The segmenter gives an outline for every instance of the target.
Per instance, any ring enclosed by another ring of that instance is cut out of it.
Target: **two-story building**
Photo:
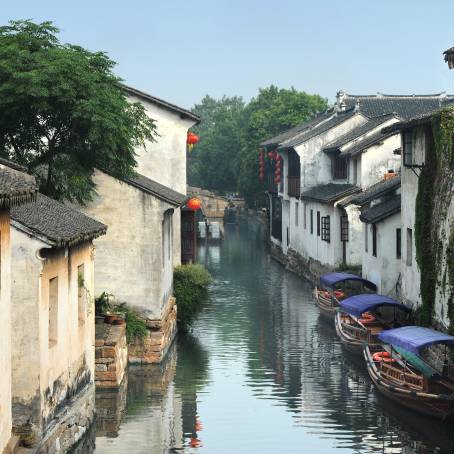
[[[2,316],[2,332],[0,346],[0,452],[9,453],[13,448],[14,442],[12,436],[12,414],[11,407],[12,403],[11,392],[12,383],[11,360],[13,342],[11,336],[16,328],[11,321],[13,312],[11,301],[11,281],[12,277],[11,262],[10,217],[10,209],[19,204],[29,202],[36,197],[37,188],[34,178],[21,171],[21,167],[11,168],[7,162],[0,158],[0,304]],[[22,279],[27,279],[27,275],[23,275]]]
[[[283,166],[280,187],[271,181],[268,187],[270,202],[271,238],[274,252],[291,267],[311,278],[315,278],[324,271],[342,266],[361,266],[363,234],[359,208],[348,203],[349,196],[362,191],[383,179],[389,171],[398,172],[400,165],[400,155],[396,152],[400,147],[400,134],[382,129],[402,119],[407,119],[424,112],[433,112],[448,98],[444,95],[402,96],[381,95],[369,96],[355,96],[339,91],[335,107],[313,119],[262,143],[262,148],[267,152],[274,150],[282,156]],[[272,174],[274,164],[267,159],[265,168]]]
[[[143,103],[147,114],[156,122],[158,136],[155,142],[147,142],[144,147],[136,148],[136,177],[120,180],[101,170],[97,170],[94,176],[97,192],[95,199],[80,210],[109,226],[107,234],[96,241],[95,296],[105,291],[113,295],[118,302],[125,302],[139,312],[148,323],[150,337],[142,344],[130,349],[130,359],[136,362],[161,362],[176,332],[176,308],[172,290],[174,267],[181,263],[181,208],[186,202],[186,142],[188,129],[199,121],[199,117],[184,109],[130,87],[124,86],[129,101]]]

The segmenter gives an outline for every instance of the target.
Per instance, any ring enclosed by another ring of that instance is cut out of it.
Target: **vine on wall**
[[[422,304],[418,310],[419,322],[426,326],[433,323],[435,301],[438,295],[447,301],[447,315],[449,322],[449,331],[454,333],[454,225],[449,225],[454,221],[449,218],[449,207],[451,203],[454,183],[454,109],[450,107],[441,110],[432,117],[432,129],[427,128],[425,165],[422,170],[418,182],[418,192],[416,200],[415,223],[415,235],[416,255],[421,277],[420,287]]]

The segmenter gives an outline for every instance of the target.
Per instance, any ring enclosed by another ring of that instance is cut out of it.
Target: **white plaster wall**
[[[393,151],[401,146],[400,138],[400,134],[399,134],[386,138],[382,144],[372,146],[363,152],[360,158],[361,165],[357,169],[361,169],[360,174],[360,186],[364,189],[382,180],[389,169],[393,169],[397,173],[401,167],[401,155],[394,155]]]
[[[331,161],[329,156],[325,153],[321,151],[325,146],[347,132],[360,125],[364,124],[367,120],[360,112],[340,124],[294,148],[300,157],[301,167],[301,185],[302,191],[316,185],[328,183],[332,181],[331,166]]]
[[[148,101],[142,98],[130,95],[128,98],[130,102],[139,102],[143,104],[148,115],[156,121],[157,131],[159,135],[156,142],[147,142],[145,148],[142,146],[136,148],[137,156],[137,172],[144,175],[181,193],[186,194],[186,141],[188,129],[195,124],[194,120],[183,118],[177,112],[173,112]]]
[[[306,229],[304,229],[304,207],[300,207],[299,229],[293,229],[294,234],[292,234],[290,244],[293,249],[300,253],[303,257],[317,260],[322,264],[330,266],[338,266],[342,261],[342,244],[339,240],[340,236],[340,210],[332,205],[303,200],[302,203],[306,204],[307,216]],[[317,236],[317,211],[320,211],[320,217],[330,215],[330,242],[322,241],[321,236]],[[310,210],[313,209],[313,234],[310,233]],[[294,208],[290,210],[290,221],[294,226]]]
[[[402,202],[401,206],[402,226],[402,257],[401,264],[402,286],[402,295],[403,301],[415,305],[420,303],[420,274],[416,260],[415,235],[414,227],[415,223],[415,205],[418,188],[418,178],[412,169],[402,165],[401,180],[401,184]],[[424,129],[421,127],[414,130],[414,153],[415,163],[423,163],[425,159],[425,138]],[[411,228],[413,233],[412,256],[411,266],[407,265],[406,259],[408,246],[407,241],[407,229]],[[419,174],[420,170],[416,169],[415,172]]]
[[[98,194],[90,204],[80,210],[108,226],[107,234],[95,240],[96,248],[95,295],[107,291],[114,294],[117,300],[126,302],[137,308],[144,309],[148,317],[155,319],[160,318],[164,295],[171,290],[163,285],[162,246],[162,223],[164,212],[172,206],[154,197],[97,170],[94,176]],[[180,262],[180,221],[179,210],[175,210],[173,222],[174,242],[174,265]]]
[[[12,426],[11,417],[11,334],[12,330],[11,313],[11,272],[10,249],[10,226],[9,213],[3,210],[0,214],[1,265],[0,282],[0,308],[2,316],[2,333],[0,339],[0,440],[0,451],[1,453],[10,439]]]
[[[360,220],[360,211],[358,207],[354,205],[349,205],[345,210],[348,217],[349,226],[348,237],[348,242],[346,242],[346,260],[347,264],[355,266],[361,264],[362,258],[362,224]],[[337,240],[340,244],[340,232]]]
[[[84,383],[94,383],[94,256],[91,241],[71,248],[47,249],[49,256],[44,260],[39,259],[37,255],[40,249],[49,245],[28,235],[20,230],[20,226],[12,228],[12,262],[15,273],[12,284],[12,301],[17,310],[13,313],[15,329],[13,333],[13,415],[15,424],[20,425],[27,421],[27,409],[35,430],[42,430],[41,421],[51,417],[57,409],[57,405],[64,400],[70,390],[76,388]],[[58,277],[58,301],[57,338],[55,343],[49,344],[49,280]],[[84,264],[84,285],[86,301],[85,323],[80,323],[78,315],[78,266]]]
[[[373,282],[377,287],[379,293],[395,298],[401,297],[396,290],[396,284],[399,278],[401,261],[396,255],[396,229],[401,228],[401,219],[400,212],[377,223],[377,257],[373,257],[372,240],[372,224],[362,223],[362,271],[363,277]],[[368,242],[367,253],[365,246],[365,230],[368,229]]]

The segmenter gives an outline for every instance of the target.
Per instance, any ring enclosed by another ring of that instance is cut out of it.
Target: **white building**
[[[402,251],[401,228],[401,192],[400,188],[401,182],[401,177],[397,175],[373,185],[363,192],[354,197],[350,202],[354,205],[362,206],[360,219],[362,222],[363,248],[361,252],[362,262],[362,276],[371,281],[377,286],[378,293],[400,299],[401,295],[401,279],[400,272]]]
[[[394,152],[400,148],[400,136],[394,131],[382,132],[384,128],[418,113],[432,111],[445,99],[445,95],[423,96],[353,96],[339,91],[336,106],[331,110],[317,116],[313,119],[262,143],[262,147],[267,151],[276,150],[283,158],[282,182],[278,187],[269,179],[268,190],[270,200],[271,240],[275,254],[292,267],[313,279],[321,273],[339,266],[358,266],[362,264],[363,237],[358,208],[348,203],[349,196],[363,190],[380,181],[389,170],[398,172],[400,165],[400,155]],[[267,159],[266,166],[269,178],[275,165]]]
[[[11,365],[12,333],[16,328],[12,323],[11,284],[12,275],[11,268],[10,214],[10,208],[15,205],[30,201],[36,196],[37,188],[34,178],[18,170],[5,167],[5,161],[0,158],[0,283],[0,305],[2,309],[2,330],[0,346],[0,452],[11,452],[15,443],[12,437],[12,399],[11,395],[12,379]],[[21,279],[26,280],[28,275],[22,275]],[[25,369],[23,373],[28,373]]]
[[[94,299],[94,251],[92,240],[106,232],[106,226],[65,205],[39,194],[36,200],[11,209],[12,267],[13,271],[11,300],[14,307],[12,318],[14,329],[12,333],[12,414],[14,431],[40,452],[65,451],[77,442],[94,421],[94,358],[95,354]]]
[[[157,123],[157,140],[136,149],[137,175],[133,178],[120,180],[98,169],[94,176],[98,194],[90,204],[81,208],[84,212],[107,225],[108,234],[96,241],[95,295],[105,291],[114,295],[117,301],[126,303],[139,310],[153,332],[153,343],[149,345],[150,338],[137,352],[130,348],[130,358],[147,363],[161,361],[174,337],[176,330],[176,312],[175,301],[172,294],[173,268],[181,263],[181,208],[186,199],[186,141],[188,129],[200,120],[197,116],[186,110],[135,89],[124,86],[130,101],[142,103],[148,115]]]

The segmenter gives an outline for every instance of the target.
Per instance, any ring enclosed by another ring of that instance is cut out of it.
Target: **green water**
[[[96,444],[96,453],[257,453],[398,453],[413,454],[454,452],[454,427],[417,416],[381,398],[372,385],[361,361],[355,362],[343,353],[332,326],[321,320],[312,299],[310,284],[286,271],[269,257],[256,230],[245,227],[228,226],[223,244],[199,248],[199,260],[209,268],[215,278],[210,290],[211,302],[203,311],[189,336],[180,336],[169,353],[166,363],[160,366],[130,368],[127,385],[117,393],[97,393],[98,422],[86,446]]]

